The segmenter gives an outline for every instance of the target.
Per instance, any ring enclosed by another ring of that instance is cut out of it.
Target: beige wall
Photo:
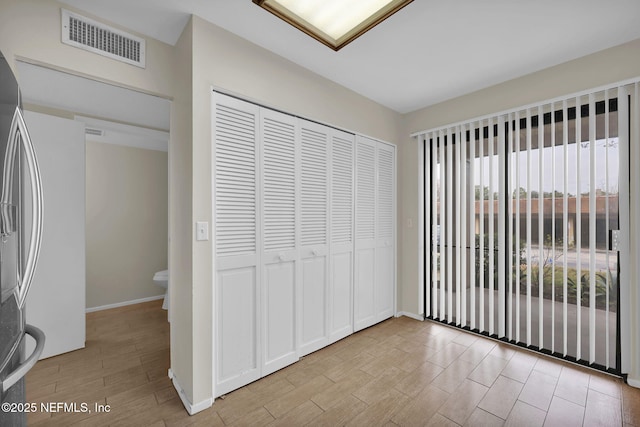
[[[193,175],[192,106],[192,24],[190,20],[175,47],[175,59],[173,63],[173,72],[175,79],[175,94],[171,112],[169,152],[169,223],[170,237],[169,254],[170,296],[171,304],[169,314],[171,322],[171,369],[174,376],[185,391],[187,399],[193,403],[193,380],[194,376],[193,357],[193,297],[192,293],[193,269],[192,249],[194,232],[192,226]]]
[[[171,63],[173,52],[172,46],[147,37],[147,64],[145,69],[129,65],[76,48],[61,43],[61,25],[60,8],[77,11],[53,0],[1,0],[0,11],[0,48],[12,67],[16,69],[13,59],[19,58],[43,64],[52,68],[88,76],[95,79],[110,82],[164,96],[170,96],[172,92]],[[115,24],[106,22],[131,33],[136,34]],[[92,17],[91,15],[81,12],[85,16]]]
[[[165,290],[152,283],[153,273],[167,268],[167,217],[168,195],[167,152],[87,141],[86,146],[86,307],[90,308],[130,301],[164,294]]]
[[[406,136],[418,131],[506,110],[633,78],[640,77],[640,39],[553,67],[405,115],[403,127],[405,137],[400,146],[401,202],[401,215],[405,221],[403,232],[401,268],[403,280],[402,287],[402,310],[413,313],[419,313],[418,297],[421,285],[418,278],[419,266],[418,262],[419,246],[417,231],[406,228],[406,219],[411,218],[415,221],[418,217],[418,171],[419,161],[417,141]],[[628,379],[629,383],[638,386],[640,382],[640,318],[637,313],[637,307],[640,300],[640,284],[637,276],[632,276],[629,284],[630,338],[623,349],[631,364]],[[632,218],[639,213],[632,210],[640,205],[640,190],[632,183],[631,196]],[[633,248],[638,245],[632,242],[631,257],[637,259],[639,255]],[[632,156],[635,150],[637,156],[638,147],[632,147]],[[639,141],[637,134],[632,140]]]
[[[418,252],[418,237],[417,228],[408,229],[406,219],[411,218],[415,224],[418,218],[418,169],[419,161],[417,140],[408,137],[412,133],[537,102],[640,76],[640,39],[528,75],[426,108],[404,115],[403,120],[403,140],[399,147],[399,178],[402,182],[400,196],[401,206],[400,215],[403,219],[401,251],[403,255],[399,262],[402,273],[402,305],[400,310],[416,314],[419,313]]]
[[[211,178],[211,88],[215,87],[264,104],[394,143],[399,139],[399,118],[398,114],[199,18],[194,16],[177,46],[177,53],[181,58],[177,71],[181,77],[176,80],[194,80],[191,95],[175,91],[174,104],[185,102],[192,96],[193,121],[191,130],[186,127],[184,121],[189,119],[188,113],[172,119],[171,154],[181,159],[171,166],[171,174],[180,172],[192,177],[192,186],[180,185],[172,179],[171,201],[174,207],[174,197],[183,198],[177,192],[188,188],[192,190],[191,220],[188,229],[183,229],[186,223],[170,220],[175,229],[171,234],[170,265],[177,270],[170,280],[188,283],[192,274],[191,302],[184,301],[172,314],[172,369],[192,403],[199,404],[212,397],[212,292],[213,278],[211,242],[194,242],[193,231],[195,221],[212,221]],[[192,56],[192,69],[187,63],[190,52]],[[182,254],[173,254],[177,247],[182,248]],[[190,339],[192,345],[179,346]],[[191,320],[187,309],[191,305]],[[191,131],[192,145],[189,137]]]

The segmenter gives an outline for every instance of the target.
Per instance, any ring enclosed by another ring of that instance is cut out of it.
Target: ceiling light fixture
[[[351,1],[343,0],[253,0],[254,3],[268,11],[326,45],[336,51],[340,49],[414,0],[355,0]]]

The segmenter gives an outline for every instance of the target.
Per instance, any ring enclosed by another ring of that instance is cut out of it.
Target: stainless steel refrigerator
[[[4,56],[0,53],[0,264],[0,395],[1,399],[0,426],[26,426],[25,395],[25,374],[37,361],[44,346],[44,335],[38,328],[26,324],[25,302],[37,263],[42,233],[42,186],[35,152],[22,115],[21,97],[18,84]],[[25,355],[25,342],[29,334],[36,342],[35,350],[29,355]]]

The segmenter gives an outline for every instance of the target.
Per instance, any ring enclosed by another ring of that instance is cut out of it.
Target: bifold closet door
[[[271,110],[262,108],[260,129],[262,141],[261,171],[262,225],[261,259],[262,267],[262,326],[264,339],[263,346],[263,362],[262,377],[267,375],[298,360],[296,336],[296,289],[298,280],[297,265],[299,258],[296,227],[299,219],[296,200],[297,186],[297,154],[296,145],[298,120],[294,117]]]
[[[356,207],[355,228],[356,232],[355,251],[354,321],[355,330],[363,329],[394,315],[395,297],[395,244],[394,240],[395,220],[395,150],[393,146],[375,141],[359,135],[356,140]]]
[[[219,396],[244,385],[261,377],[260,286],[260,268],[258,261],[257,221],[259,217],[258,184],[259,106],[215,93],[213,100],[214,180],[214,217],[215,273],[216,277],[215,290],[215,395]]]
[[[300,137],[299,141],[300,161],[299,199],[300,205],[300,257],[301,283],[298,301],[298,310],[300,322],[299,331],[299,355],[303,356],[328,345],[328,282],[329,268],[328,246],[329,193],[328,180],[330,128],[300,119]]]
[[[305,355],[393,315],[395,295],[395,150],[393,146],[304,120],[214,92],[213,99],[213,219],[214,269],[215,397],[220,396],[293,363]]]
[[[336,130],[332,130],[331,138],[330,197],[330,270],[329,293],[330,301],[329,308],[330,332],[329,341],[334,342],[347,336],[353,332],[353,260],[354,238],[353,227],[354,214],[354,135]]]
[[[378,143],[376,160],[377,164],[376,207],[376,251],[375,300],[376,322],[381,321],[394,315],[395,311],[395,193],[395,147],[382,143]]]
[[[354,318],[354,330],[363,329],[376,323],[376,317],[374,297],[375,287],[375,279],[376,217],[375,213],[376,201],[376,190],[375,186],[376,176],[375,163],[377,142],[361,137],[356,137],[356,192],[355,229],[356,233],[355,250]]]

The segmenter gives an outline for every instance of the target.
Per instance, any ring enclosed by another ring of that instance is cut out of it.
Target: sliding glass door
[[[425,312],[427,317],[607,370],[619,371],[618,348],[618,303],[619,254],[614,244],[619,227],[620,160],[628,142],[620,139],[618,129],[629,125],[624,114],[618,114],[618,88],[554,102],[429,132],[423,135],[425,159],[425,270]]]

